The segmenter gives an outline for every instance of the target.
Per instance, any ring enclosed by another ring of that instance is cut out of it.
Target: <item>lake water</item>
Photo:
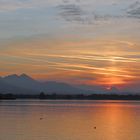
[[[31,100],[14,100],[12,101],[0,101],[0,140],[140,140],[140,101],[65,101],[61,101]]]

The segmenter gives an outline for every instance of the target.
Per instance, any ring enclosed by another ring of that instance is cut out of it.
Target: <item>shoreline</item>
[[[140,101],[140,95],[124,95],[108,94],[96,94],[86,95],[82,94],[74,95],[69,95],[53,94],[47,95],[43,94],[37,95],[28,95],[18,94],[20,95],[14,94],[0,94],[0,101],[5,100],[32,100],[32,99],[35,100],[82,100],[80,101],[85,100],[123,100],[130,101],[128,100]]]

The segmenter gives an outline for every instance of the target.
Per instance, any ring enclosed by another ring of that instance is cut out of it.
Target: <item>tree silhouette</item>
[[[40,99],[45,99],[46,97],[45,93],[43,92],[41,92],[39,96]]]

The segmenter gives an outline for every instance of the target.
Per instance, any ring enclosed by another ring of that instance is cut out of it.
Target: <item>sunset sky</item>
[[[53,80],[71,83],[74,84],[101,85],[107,87],[115,86],[119,88],[126,86],[130,86],[135,87],[136,85],[140,85],[140,0],[0,0],[0,75],[3,76],[15,73],[18,74],[24,73],[28,74],[34,78],[40,80]]]

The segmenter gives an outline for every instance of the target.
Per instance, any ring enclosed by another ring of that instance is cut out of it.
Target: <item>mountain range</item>
[[[50,93],[67,94],[80,94],[88,92],[88,93],[92,91],[88,90],[85,90],[78,87],[74,86],[64,83],[57,82],[55,81],[51,81],[41,82],[36,80],[25,74],[18,75],[14,74],[13,75],[9,75],[4,77],[0,77],[0,93],[7,93],[24,94],[39,94],[41,92]]]
[[[52,81],[41,82],[36,80],[25,74],[18,75],[14,74],[3,77],[0,77],[0,93],[7,93],[24,94],[39,94],[40,92],[44,92],[49,94],[53,93],[60,94],[81,94],[104,93],[120,93],[120,92],[117,88],[113,87],[108,91],[106,88],[100,86],[92,85],[94,86],[78,85],[72,85],[65,83],[60,82]]]

